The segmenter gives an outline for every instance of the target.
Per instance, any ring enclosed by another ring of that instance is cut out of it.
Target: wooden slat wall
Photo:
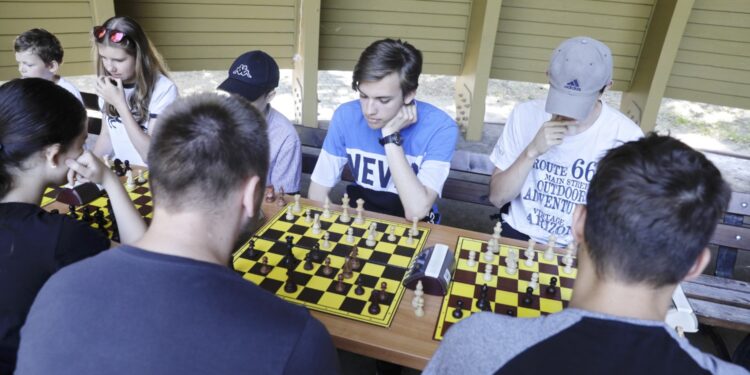
[[[675,98],[745,108],[750,108],[750,1],[742,0],[696,0],[687,25],[667,86],[665,96]]]
[[[319,69],[324,70],[352,70],[361,52],[373,41],[388,37],[406,40],[422,51],[424,60],[423,73],[455,75],[459,74],[462,63],[471,4],[471,0],[323,0],[321,7]]]
[[[0,80],[8,80],[20,76],[15,59],[13,43],[17,35],[31,28],[44,28],[57,36],[64,48],[64,61],[60,72],[63,76],[70,75],[93,74],[93,65],[91,61],[91,45],[89,34],[93,24],[92,12],[89,1],[59,0],[26,0],[24,1],[0,1]]]
[[[654,0],[623,0],[601,1],[573,0],[503,0],[497,34],[490,78],[547,83],[546,73],[552,50],[561,42],[570,37],[586,35],[602,41],[610,47],[614,55],[613,90],[625,90],[629,88],[651,14]]]
[[[223,0],[217,3],[207,0],[182,0],[178,1],[146,0],[133,1],[121,0],[115,2],[116,15],[126,15],[135,18],[142,26],[166,60],[170,70],[227,70],[234,59],[244,52],[255,49],[262,49],[275,58],[281,68],[291,68],[295,42],[296,0]]]

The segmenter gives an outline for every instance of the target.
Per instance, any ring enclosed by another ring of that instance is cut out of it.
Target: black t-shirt
[[[100,252],[109,247],[110,242],[107,238],[84,223],[62,215],[48,213],[36,205],[24,203],[0,203],[0,287],[0,345],[0,374],[12,373],[14,367],[19,341],[19,331],[38,292],[50,276],[64,266]]]
[[[326,329],[303,308],[289,303],[246,280],[227,267],[182,257],[161,254],[127,246],[121,246],[66,268],[54,275],[42,289],[31,310],[21,333],[22,339],[18,360],[17,374],[286,374],[337,374],[338,364],[332,341]]]

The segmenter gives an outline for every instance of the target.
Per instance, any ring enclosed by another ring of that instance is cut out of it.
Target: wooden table
[[[315,311],[310,312],[325,325],[333,338],[336,347],[359,354],[417,369],[424,369],[440,342],[432,340],[442,302],[442,296],[424,295],[425,303],[424,307],[425,315],[420,318],[416,317],[410,302],[414,296],[413,291],[407,289],[389,329]],[[431,228],[425,247],[439,243],[443,243],[454,249],[460,235],[485,240],[490,239],[490,234],[476,232],[422,222],[418,225]],[[275,203],[263,203],[263,210],[266,217],[273,217],[281,208]],[[408,223],[405,219],[366,211],[366,216]],[[525,247],[526,243],[503,238],[503,243]],[[320,207],[321,205],[313,201],[302,199],[303,203]],[[332,205],[331,209],[340,210],[340,206]],[[290,197],[286,197],[287,202],[291,201]]]

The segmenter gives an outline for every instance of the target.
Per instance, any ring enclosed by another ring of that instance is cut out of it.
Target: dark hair
[[[191,205],[210,210],[217,207],[216,202],[217,197],[223,197],[252,176],[259,176],[264,188],[269,159],[265,118],[247,100],[237,95],[222,95],[215,93],[204,93],[179,99],[170,105],[160,116],[152,138],[148,157],[154,201],[161,206],[179,210]]]
[[[49,145],[60,143],[62,152],[66,151],[85,128],[86,112],[81,103],[68,91],[52,82],[39,78],[13,79],[0,87],[0,197],[4,197],[14,185],[11,169],[21,169],[26,160]]]
[[[34,54],[39,56],[45,64],[50,65],[53,61],[57,61],[60,65],[63,61],[64,52],[61,44],[57,37],[53,34],[44,29],[38,28],[34,28],[22,33],[15,38],[14,45],[15,52],[23,52],[29,50]]]
[[[128,103],[135,120],[141,124],[148,119],[148,108],[153,90],[156,85],[160,73],[168,77],[167,67],[162,58],[139,24],[133,18],[123,16],[121,17],[113,17],[104,22],[102,26],[109,30],[117,30],[122,32],[126,35],[121,42],[115,43],[108,38],[98,41],[94,38],[95,45],[103,45],[123,49],[135,59],[135,90]],[[97,75],[102,76],[106,72],[98,52],[95,57]],[[103,110],[109,116],[119,116],[113,105],[106,103]]]
[[[675,284],[682,280],[708,243],[729,200],[730,190],[719,171],[705,156],[672,137],[651,134],[639,140],[629,142],[609,151],[599,163],[597,171],[590,184],[587,196],[587,214],[584,233],[588,252],[599,276],[631,283],[646,283],[655,287]]]
[[[361,81],[377,81],[394,72],[398,73],[402,92],[404,97],[417,89],[422,67],[422,53],[412,45],[404,41],[389,39],[383,39],[375,42],[368,46],[361,54],[353,72],[352,88],[357,91]]]

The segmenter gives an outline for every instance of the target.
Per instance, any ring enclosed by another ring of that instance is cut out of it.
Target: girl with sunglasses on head
[[[123,242],[132,242],[141,237],[146,227],[119,180],[98,158],[82,149],[87,134],[85,110],[80,102],[64,88],[41,78],[14,79],[0,86],[0,286],[0,367],[0,374],[11,374],[15,366],[20,330],[37,293],[50,276],[64,266],[100,252],[110,246],[110,241],[86,223],[77,221],[65,215],[49,213],[39,207],[45,187],[62,185],[66,180],[92,181],[103,185],[108,192]]]
[[[138,23],[129,17],[114,17],[109,19],[101,26],[94,27],[93,36],[97,53],[96,61],[97,73],[96,91],[99,96],[103,117],[103,126],[94,148],[94,153],[99,156],[112,154],[122,160],[129,160],[131,164],[145,166],[151,135],[154,129],[155,119],[162,111],[178,97],[177,87],[168,77],[168,73],[161,57]]]

